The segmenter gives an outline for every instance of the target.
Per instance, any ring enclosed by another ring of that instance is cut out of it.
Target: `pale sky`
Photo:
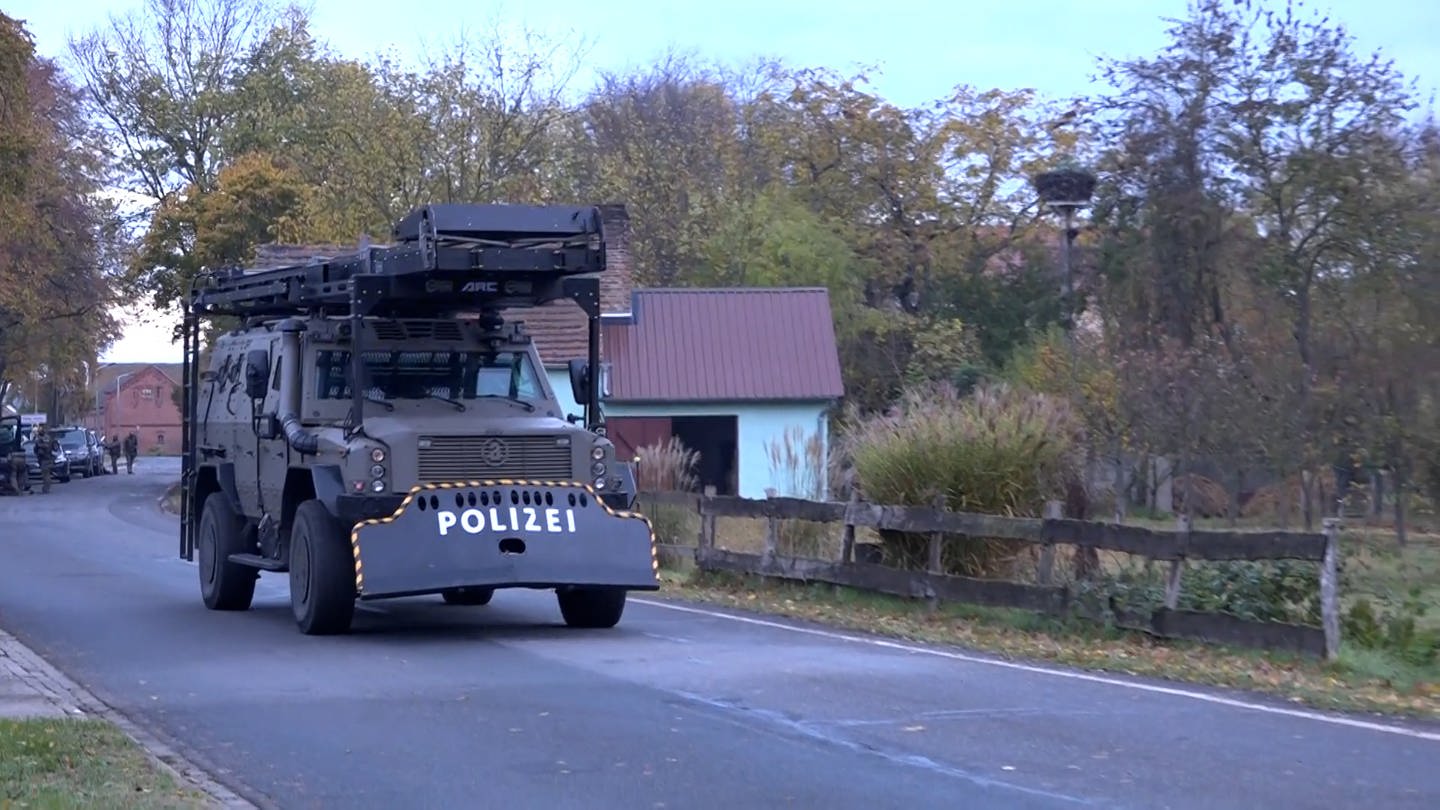
[[[428,43],[462,28],[481,28],[499,12],[541,30],[578,31],[590,41],[589,66],[613,70],[641,64],[671,47],[731,63],[762,55],[780,57],[790,64],[848,69],[877,64],[880,73],[870,75],[872,89],[901,106],[918,106],[945,95],[956,84],[1013,89],[1030,86],[1046,96],[1064,96],[1089,91],[1096,55],[1129,56],[1153,52],[1164,44],[1165,17],[1183,15],[1185,0],[1011,0],[999,3],[913,1],[905,8],[855,0],[659,2],[625,0],[585,3],[543,1],[498,3],[485,0],[313,0],[314,33],[346,55],[366,56],[385,49],[413,59]],[[1440,2],[1427,0],[1320,0],[1308,3],[1346,26],[1364,51],[1380,49],[1429,96],[1440,83],[1440,51],[1434,43],[1440,27]],[[9,0],[4,11],[25,21],[43,55],[60,56],[68,34],[84,32],[105,22],[106,15],[139,7],[138,0],[117,3],[100,0]],[[178,362],[180,346],[169,341],[172,318],[147,326],[133,313],[125,337],[101,357],[106,362]],[[576,87],[587,87],[590,78],[581,74]]]

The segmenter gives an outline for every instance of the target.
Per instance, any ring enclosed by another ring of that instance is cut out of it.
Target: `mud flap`
[[[362,599],[429,593],[456,587],[510,587],[605,586],[657,591],[659,563],[654,534],[649,519],[637,513],[617,511],[605,504],[588,485],[568,482],[502,480],[430,484],[415,487],[391,516],[359,522],[351,531],[357,592]]]

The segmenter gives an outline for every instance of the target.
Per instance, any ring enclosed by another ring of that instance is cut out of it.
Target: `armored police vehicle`
[[[199,276],[189,292],[184,327],[184,408],[180,557],[197,561],[204,605],[213,610],[248,610],[260,572],[287,572],[294,619],[306,635],[348,632],[356,601],[438,593],[451,603],[484,604],[500,588],[556,589],[561,615],[571,627],[611,627],[621,619],[628,590],[658,590],[658,558],[650,522],[634,511],[634,475],[605,436],[593,371],[599,367],[599,274],[605,270],[605,241],[598,208],[570,206],[432,205],[417,209],[394,225],[394,243],[280,268],[218,270]],[[565,298],[573,299],[588,316],[589,357],[570,360],[570,384],[584,415],[564,414],[522,321],[506,322],[501,313]],[[242,324],[215,339],[201,372],[200,319],[220,315]]]

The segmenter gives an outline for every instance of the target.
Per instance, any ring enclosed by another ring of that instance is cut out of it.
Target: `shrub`
[[[847,441],[859,487],[866,500],[882,504],[929,505],[939,496],[951,510],[1012,516],[1037,516],[1047,499],[1061,496],[1067,484],[1082,473],[1081,424],[1063,400],[995,384],[979,387],[972,396],[960,397],[952,386],[941,384],[908,389],[889,413],[855,422]],[[1014,541],[970,538],[946,543],[945,570],[974,576],[986,574],[1009,562],[1028,545]],[[928,536],[882,532],[887,559],[907,567],[923,567],[928,557]]]
[[[765,443],[772,479],[780,495],[810,500],[820,500],[824,497],[826,478],[829,473],[825,458],[824,444],[818,432],[808,434],[799,426],[788,426],[780,438]],[[823,545],[826,537],[826,526],[810,521],[786,521],[780,521],[778,543],[782,552],[803,556],[816,556]]]
[[[1185,511],[1187,491],[1192,502],[1189,511],[1193,516],[1210,518],[1228,515],[1230,506],[1230,493],[1221,483],[1197,473],[1177,476],[1172,483],[1174,510],[1179,513]]]
[[[1440,631],[1420,629],[1417,625],[1417,618],[1424,616],[1426,609],[1417,592],[1413,592],[1398,609],[1378,614],[1367,598],[1359,598],[1343,617],[1342,635],[1346,640],[1368,649],[1384,651],[1407,663],[1417,666],[1430,666],[1440,659]]]
[[[697,480],[694,470],[699,458],[698,452],[688,449],[678,437],[671,436],[668,440],[640,447],[636,451],[636,472],[638,489],[642,492],[686,492],[694,490]]]
[[[636,474],[638,491],[644,493],[687,492],[694,490],[697,480],[694,469],[699,459],[699,453],[689,449],[676,437],[672,436],[667,440],[640,447],[636,451]],[[660,543],[685,544],[691,537],[691,511],[673,505],[649,504],[645,511]]]

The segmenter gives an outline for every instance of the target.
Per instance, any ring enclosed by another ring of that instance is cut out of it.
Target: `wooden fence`
[[[733,572],[791,581],[824,583],[909,598],[1025,609],[1053,615],[1076,611],[1076,591],[1052,581],[1056,545],[1121,552],[1168,564],[1163,606],[1146,616],[1127,613],[1110,602],[1116,625],[1164,638],[1185,639],[1303,653],[1333,659],[1339,650],[1340,626],[1338,599],[1338,519],[1326,519],[1323,533],[1214,531],[1193,529],[1183,516],[1173,531],[1062,518],[1058,500],[1046,504],[1046,518],[1016,518],[949,511],[941,507],[890,506],[859,502],[822,502],[783,497],[755,499],[715,495],[712,487],[704,493],[643,493],[642,504],[686,508],[698,513],[700,524],[695,546],[661,543],[666,552],[691,556],[700,570]],[[1185,561],[1300,560],[1318,562],[1322,626],[1250,620],[1227,614],[1177,609]],[[1040,545],[1034,584],[942,574],[942,548],[948,536],[1009,539]],[[856,559],[856,528],[930,534],[927,571],[907,570]],[[843,525],[840,560],[827,560],[779,554],[780,524],[784,519]],[[748,518],[768,521],[763,550],[759,555],[715,548],[716,518]]]

